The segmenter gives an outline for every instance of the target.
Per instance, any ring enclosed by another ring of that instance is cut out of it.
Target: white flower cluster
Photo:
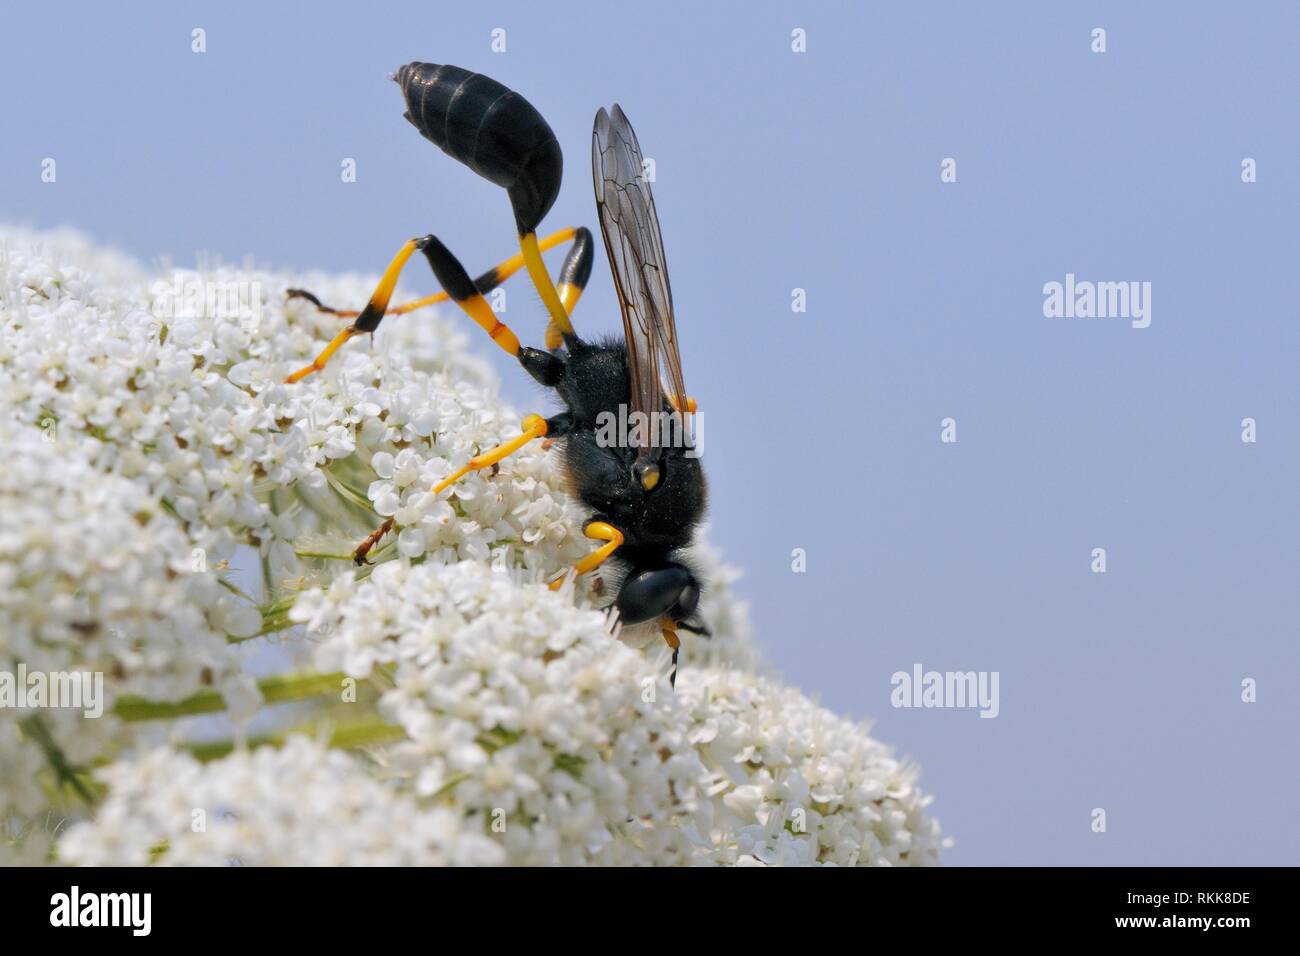
[[[20,673],[100,675],[103,697],[95,703],[103,716],[85,720],[85,709],[0,708],[0,754],[19,743],[15,723],[39,714],[69,761],[81,765],[96,758],[120,728],[110,709],[121,695],[180,699],[209,686],[225,692],[229,700],[257,703],[256,689],[241,673],[241,660],[227,638],[256,635],[262,621],[257,609],[223,588],[215,574],[195,573],[192,546],[175,521],[136,482],[96,469],[71,448],[62,447],[55,434],[0,419],[0,608],[0,672]],[[33,813],[40,805],[32,765],[40,753],[29,747],[2,762],[6,772],[0,775],[0,817],[10,807]]]
[[[730,592],[736,575],[704,541],[694,556],[710,585],[701,610],[715,637],[687,636],[677,693],[667,687],[664,644],[645,628],[619,632],[587,604],[609,603],[597,573],[553,593],[541,583],[589,552],[581,506],[566,495],[555,458],[538,442],[438,497],[430,488],[476,452],[517,435],[521,415],[500,403],[485,364],[467,351],[466,322],[431,312],[386,321],[373,341],[352,340],[323,372],[290,386],[283,378],[316,354],[344,322],[282,292],[305,285],[330,303],[355,307],[366,301],[374,279],[208,269],[151,276],[135,264],[72,237],[0,233],[0,574],[0,668],[102,669],[109,696],[181,702],[205,686],[219,690],[234,718],[248,717],[261,699],[241,663],[262,632],[309,647],[321,672],[339,670],[379,691],[317,712],[323,734],[349,705],[393,726],[400,739],[351,758],[305,740],[241,749],[203,764],[187,754],[182,725],[167,748],[139,722],[48,715],[59,758],[82,770],[98,762],[95,818],[65,828],[54,852],[78,863],[213,862],[815,863],[915,864],[935,862],[942,841],[909,768],[866,734],[759,674],[744,607]],[[50,799],[50,747],[0,712],[0,851],[27,853],[40,842],[28,826]],[[258,603],[232,587],[224,572],[243,553],[260,562],[265,591]],[[349,550],[386,517],[397,529],[373,550],[374,572],[353,570]],[[194,810],[206,810],[207,830],[191,827]]]
[[[509,437],[520,419],[493,401],[483,362],[465,355],[465,333],[443,317],[431,316],[385,325],[379,349],[356,341],[322,374],[290,386],[282,381],[345,323],[300,302],[282,302],[290,277],[219,269],[201,273],[178,271],[149,285],[134,276],[126,286],[102,284],[52,250],[22,248],[11,238],[0,252],[0,400],[19,422],[55,430],[95,466],[134,479],[171,508],[214,563],[229,558],[238,544],[253,544],[285,580],[300,572],[291,545],[319,516],[295,501],[280,510],[274,491],[291,489],[319,507],[311,492],[362,474],[361,490],[374,474],[349,459],[406,453],[408,485],[378,483],[371,496],[404,507],[406,554],[443,547],[476,556],[498,543],[562,539],[576,516],[535,484],[556,481],[546,458],[536,448],[517,455],[509,472],[518,482],[469,481],[460,497],[469,521],[456,524],[426,490],[474,451]],[[320,293],[344,304],[366,300],[371,282],[317,277]],[[423,347],[406,347],[416,334]]]
[[[348,575],[299,599],[292,614],[322,638],[316,652],[318,667],[363,679],[383,667],[393,682],[380,707],[408,736],[386,754],[385,772],[406,782],[420,797],[435,798],[499,833],[512,862],[527,864],[706,862],[934,863],[941,843],[936,826],[920,812],[926,800],[913,790],[914,769],[899,764],[861,728],[832,716],[797,693],[738,669],[703,668],[691,660],[674,694],[664,677],[662,650],[651,658],[614,640],[601,612],[575,607],[568,596],[470,562],[449,566],[392,562],[359,583]]]
[[[98,810],[95,827],[75,826],[59,843],[60,858],[79,865],[208,865],[291,866],[304,864],[329,866],[492,865],[504,860],[501,847],[450,809],[425,809],[371,777],[359,761],[298,735],[283,746],[236,753],[206,766],[188,755],[160,748],[101,772],[111,794]]]
[[[915,786],[920,767],[894,758],[890,749],[869,736],[869,725],[850,722],[813,703],[799,691],[736,669],[713,669],[692,677],[682,690],[691,721],[690,738],[716,776],[715,857],[719,862],[748,864],[934,865],[946,843],[936,821],[924,812],[932,799]]]

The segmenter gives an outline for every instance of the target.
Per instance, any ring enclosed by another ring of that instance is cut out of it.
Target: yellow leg
[[[562,341],[561,334],[568,335],[574,334],[567,309],[550,277],[542,258],[536,234],[528,233],[520,236],[520,243],[523,260],[534,285],[538,291],[549,314],[551,321],[547,329],[545,340],[548,348],[556,348]]]
[[[624,536],[619,530],[606,522],[595,521],[588,524],[584,530],[587,537],[608,542],[575,564],[574,570],[576,576],[596,569],[608,559],[624,542]],[[568,573],[549,583],[550,590],[557,590],[563,585]]]
[[[567,314],[571,316],[583,291],[583,287],[575,284],[563,283],[558,287],[558,292],[563,306]]]
[[[492,340],[508,353],[517,356],[521,350],[518,339],[508,326],[501,322],[488,304],[477,285],[468,275],[459,261],[442,242],[433,236],[427,236],[420,242],[420,246],[440,283],[449,294],[453,302],[489,334]]]
[[[306,290],[293,288],[286,291],[287,298],[302,298],[311,302],[319,311],[343,318],[357,318],[361,313],[357,310],[338,309],[324,304],[313,294]],[[446,301],[449,297],[445,291],[426,297],[390,307],[384,316],[405,314],[420,308]]]
[[[525,256],[521,252],[501,262],[491,270],[475,280],[476,287],[485,292],[504,283],[525,265]],[[584,286],[577,283],[563,283],[558,286],[557,293],[566,315],[571,317],[584,290]],[[445,291],[391,308],[388,314],[399,315],[427,306],[443,302],[450,298]],[[564,243],[572,241],[577,231],[571,227],[556,232],[538,241],[539,253],[548,251]],[[558,348],[563,342],[558,338],[559,332],[553,319],[548,325],[546,344],[548,348]],[[337,312],[342,316],[349,316],[347,312]],[[553,338],[552,329],[556,330]]]
[[[353,324],[338,334],[311,364],[291,374],[285,381],[292,384],[323,368],[336,351],[351,337],[362,332],[373,332],[383,317],[400,274],[410,257],[418,249],[417,240],[408,240],[402,247],[386,269],[376,289],[366,307]]]
[[[546,288],[563,318],[563,327],[572,333],[569,316],[582,294],[590,262],[590,238],[585,229],[570,227],[554,232],[539,241],[534,233],[521,238],[521,252],[509,257],[473,281],[472,285],[479,293],[475,302],[472,296],[456,302],[507,351],[515,355],[518,351],[518,340],[495,316],[480,293],[503,283],[526,265],[536,286],[541,276],[545,284],[538,287],[552,317],[546,332],[547,348],[557,348],[562,344],[561,333]],[[336,309],[325,305],[312,293],[299,289],[288,290],[289,298],[305,298],[327,313],[356,319],[353,325],[341,331],[309,365],[295,372],[285,380],[291,384],[321,370],[346,341],[362,332],[373,332],[385,315],[399,315],[452,299],[447,290],[389,308],[388,303],[400,272],[417,246],[415,239],[404,245],[386,271],[378,289],[362,312]],[[541,260],[541,253],[576,239],[581,232],[584,238],[571,249],[570,259],[586,259],[586,268],[565,270],[566,274],[577,274],[579,281],[562,283],[557,293]],[[462,295],[471,290],[461,287]]]
[[[517,451],[533,439],[547,435],[548,430],[547,421],[534,413],[525,418],[521,426],[523,433],[516,438],[479,455],[472,457],[467,464],[442,481],[433,489],[435,494],[439,494],[470,472],[493,465]]]
[[[571,283],[561,283],[558,287],[558,293],[561,303],[567,314],[571,316],[584,290],[582,285]],[[544,338],[544,343],[547,349],[555,350],[563,344],[563,334],[553,319],[547,323]]]
[[[340,332],[310,364],[294,372],[285,379],[286,384],[293,384],[322,369],[342,345],[357,333],[356,327],[350,326]]]
[[[491,339],[509,354],[517,356],[520,350],[519,340],[510,328],[500,321],[482,295],[475,293],[466,299],[456,300],[456,304],[482,328],[488,333]]]
[[[524,257],[522,251],[506,259],[474,281],[482,291],[487,291],[505,282],[524,266]],[[435,294],[390,307],[385,315],[402,315],[429,306],[447,301],[450,297],[444,290]],[[291,298],[304,298],[312,302],[320,311],[344,318],[355,318],[360,315],[360,311],[337,309],[326,305],[310,292],[300,289],[289,289],[287,295]],[[555,232],[539,240],[538,245],[540,252],[545,252],[574,239],[578,229],[570,227]],[[571,314],[583,290],[582,286],[565,284],[559,287],[560,296],[567,313]]]
[[[661,635],[672,651],[672,668],[670,678],[670,685],[675,688],[675,681],[677,676],[680,641],[676,632],[677,622],[665,617],[660,619]]]

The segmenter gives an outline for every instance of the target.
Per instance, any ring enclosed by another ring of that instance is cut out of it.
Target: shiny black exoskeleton
[[[701,591],[700,581],[679,554],[691,544],[706,508],[706,483],[700,460],[687,442],[658,448],[659,481],[648,491],[636,472],[637,450],[624,443],[607,441],[605,424],[618,421],[620,409],[626,410],[630,402],[625,346],[617,340],[590,342],[566,335],[564,352],[547,352],[529,347],[521,350],[520,363],[539,384],[555,389],[567,410],[547,420],[549,437],[557,438],[571,492],[594,511],[593,520],[603,520],[623,531],[625,544],[612,557],[625,571],[615,603],[623,622],[633,624],[667,616],[687,630],[704,633],[703,625],[694,619]],[[664,416],[673,410],[665,403]]]
[[[489,77],[449,65],[414,62],[400,67],[393,78],[401,87],[409,108],[403,116],[425,137],[453,158],[493,183],[506,189],[512,204],[520,233],[534,232],[558,196],[563,170],[562,152],[551,128],[537,110],[518,94]]]
[[[670,443],[645,451],[620,440],[609,441],[603,425],[632,406],[627,346],[616,338],[592,343],[566,332],[562,347],[551,350],[523,347],[515,354],[523,367],[540,384],[555,391],[566,409],[547,420],[547,437],[554,440],[563,459],[570,491],[593,511],[592,521],[603,521],[622,532],[623,543],[609,560],[622,570],[613,604],[624,623],[633,624],[665,618],[686,630],[708,634],[697,615],[702,583],[682,557],[705,513],[706,485],[699,459],[688,443]],[[451,156],[508,191],[520,236],[534,233],[558,196],[563,166],[560,146],[545,119],[521,96],[488,77],[446,64],[410,63],[395,72],[407,104],[406,117],[422,135]],[[419,244],[443,288],[459,303],[496,285],[500,278],[492,271],[472,281],[442,243],[430,235]],[[591,232],[580,228],[559,276],[562,284],[585,288],[592,266]]]

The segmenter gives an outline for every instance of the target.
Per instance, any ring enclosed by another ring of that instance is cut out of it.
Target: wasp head
[[[662,566],[633,572],[623,583],[616,602],[621,622],[630,625],[665,617],[677,623],[692,618],[698,607],[701,590],[699,582],[689,569],[677,563],[669,563]]]

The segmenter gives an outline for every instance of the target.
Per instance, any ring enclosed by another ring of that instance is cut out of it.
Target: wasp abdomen
[[[562,175],[562,152],[552,130],[537,110],[518,94],[489,77],[449,65],[414,62],[401,67],[394,76],[407,102],[406,118],[428,139],[449,155],[508,191],[520,234],[534,233],[558,196]]]

